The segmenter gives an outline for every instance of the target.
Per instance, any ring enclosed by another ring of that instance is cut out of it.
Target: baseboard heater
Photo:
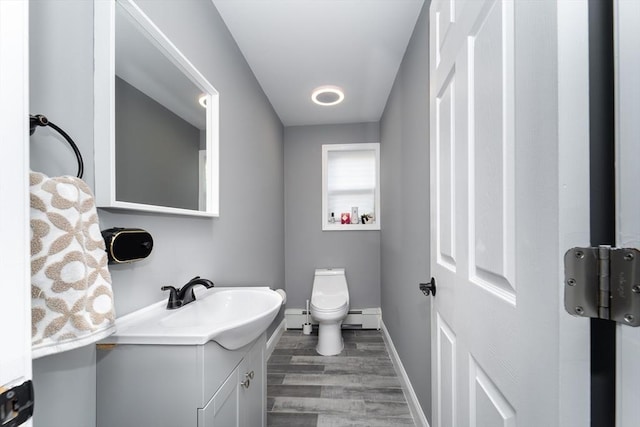
[[[381,309],[380,307],[355,310],[350,310],[342,324],[342,328],[381,329]],[[306,309],[299,309],[291,308],[285,310],[286,329],[302,329],[302,325],[306,322]],[[317,325],[317,322],[311,319],[312,324]]]

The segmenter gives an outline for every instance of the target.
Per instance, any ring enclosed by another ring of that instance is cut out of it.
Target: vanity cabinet
[[[265,426],[265,402],[266,394],[265,390],[266,384],[265,376],[266,370],[263,344],[260,348],[256,347],[248,353],[203,409],[198,409],[198,427],[240,427]],[[253,408],[263,408],[257,411]]]
[[[212,341],[202,345],[139,345],[135,344],[99,345],[97,353],[97,427],[163,426],[170,427],[257,427],[266,425],[266,380],[265,353],[266,341],[264,332],[257,340],[237,350],[229,351]]]

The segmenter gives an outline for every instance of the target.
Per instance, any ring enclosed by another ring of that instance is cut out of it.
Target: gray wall
[[[425,2],[380,123],[381,133],[382,207],[384,218],[381,234],[381,295],[383,319],[426,416],[431,421],[431,392],[430,301],[418,289],[418,283],[428,281],[430,277],[429,176],[429,65],[428,15],[429,2]]]
[[[44,114],[72,137],[82,152],[85,162],[85,181],[93,187],[93,41],[92,2],[48,2],[44,1],[30,1],[30,41],[30,112]],[[34,427],[55,427],[67,425],[71,427],[92,426],[95,422],[95,347],[87,346],[79,349],[34,360],[33,365],[33,379],[35,391],[38,395],[34,416]],[[38,128],[30,141],[31,169],[55,176],[68,174],[75,175],[77,168],[74,154],[65,141],[49,128]]]
[[[210,219],[119,211],[98,210],[102,229],[114,226],[142,227],[154,235],[154,251],[146,260],[129,265],[111,266],[116,309],[119,316],[166,297],[159,287],[166,284],[181,285],[196,274],[212,279],[218,286],[253,285],[284,286],[284,237],[283,128],[210,0],[154,1],[137,1],[148,15],[216,88],[220,93],[220,218]],[[85,0],[51,1],[32,1],[30,11],[31,112],[44,114],[68,132],[77,142],[85,158],[85,181],[93,187],[93,3]],[[38,396],[34,420],[35,427],[90,427],[95,424],[95,350],[92,345],[80,349],[35,360],[33,365],[35,390]],[[76,169],[73,153],[47,129],[41,129],[31,138],[32,169],[52,175],[74,174]]]
[[[198,210],[199,204],[199,158],[201,131],[197,128],[122,79],[116,78],[115,90],[116,164],[116,200]]]
[[[322,144],[334,144],[379,142],[379,123],[353,124],[301,126],[286,127],[284,133],[285,237],[285,273],[288,308],[304,308],[306,301],[311,295],[314,272],[315,268],[345,267],[350,297],[350,307],[357,308],[380,307],[380,231],[321,231]],[[383,167],[381,173],[386,173]],[[389,218],[384,211],[384,217]]]

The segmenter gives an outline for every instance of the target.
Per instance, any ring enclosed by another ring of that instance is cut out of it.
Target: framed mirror
[[[218,137],[218,92],[132,0],[95,0],[94,5],[95,45],[95,106],[95,194],[97,207],[127,209],[174,214],[202,216],[219,216],[218,178],[219,158]]]

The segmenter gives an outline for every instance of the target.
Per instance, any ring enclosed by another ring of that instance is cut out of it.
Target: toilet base
[[[344,344],[341,332],[341,322],[335,323],[320,323],[318,331],[318,343],[316,347],[317,353],[324,356],[333,356],[341,353],[344,347]]]

